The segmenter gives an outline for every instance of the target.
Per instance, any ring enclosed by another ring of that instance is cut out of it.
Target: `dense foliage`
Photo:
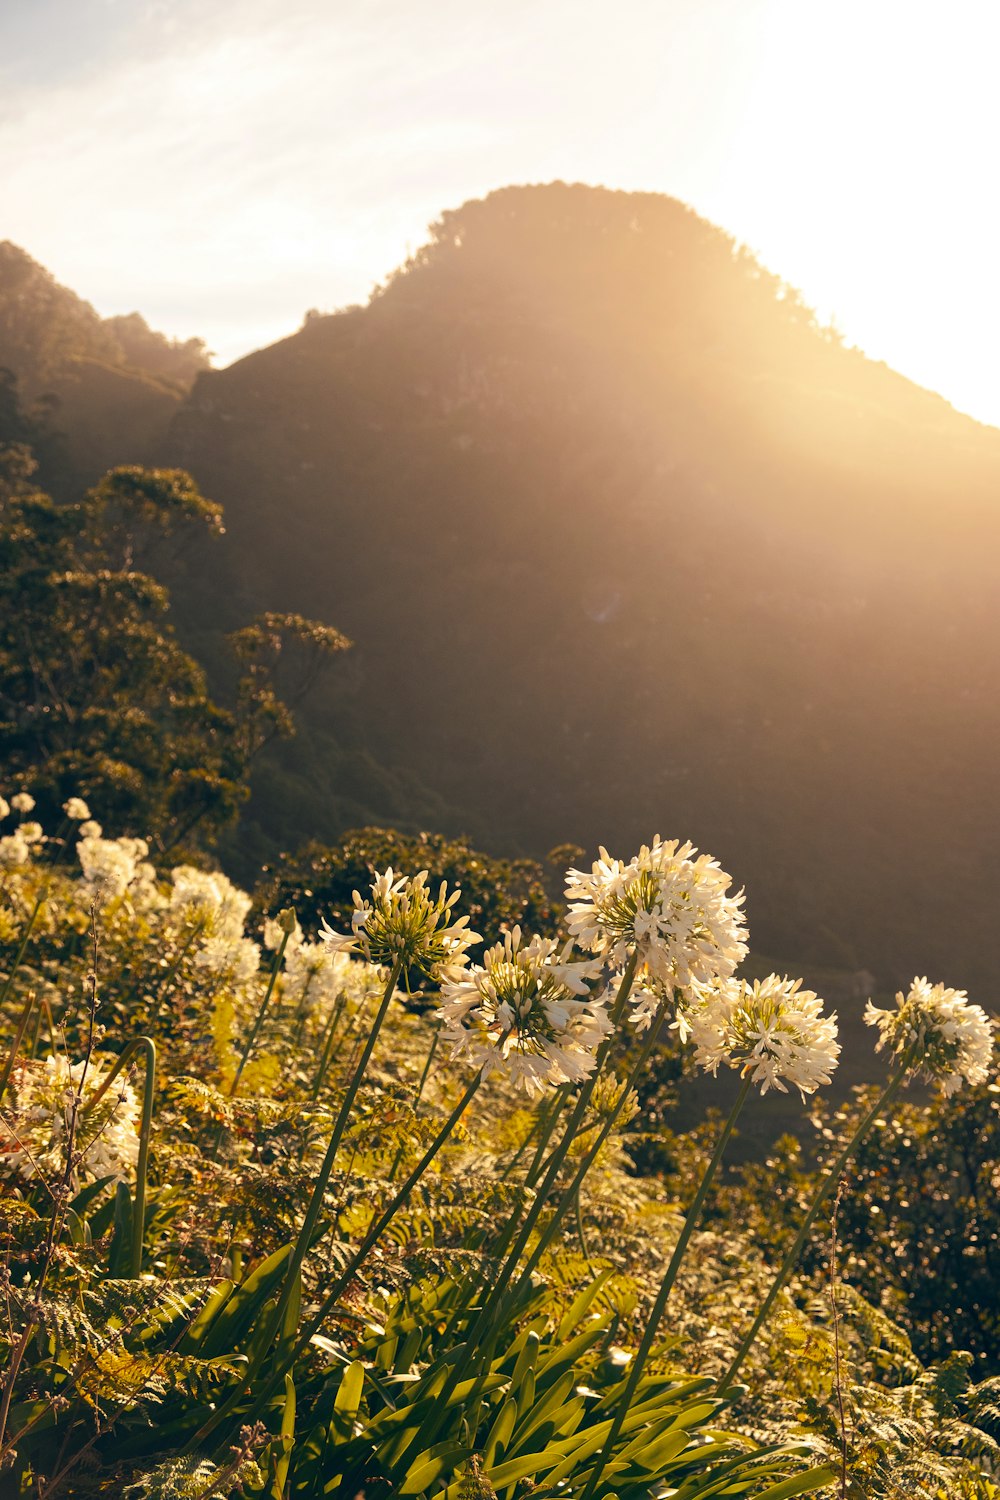
[[[120,827],[146,833],[161,849],[213,841],[247,798],[250,761],[274,734],[292,732],[290,709],[277,692],[278,666],[291,654],[301,667],[300,697],[329,657],[349,644],[336,630],[296,616],[269,614],[236,634],[232,644],[243,667],[232,712],[212,699],[201,667],[179,645],[166,619],[167,591],[140,567],[190,531],[221,531],[221,513],[181,470],[113,469],[75,505],[59,505],[33,487],[33,459],[24,444],[6,444],[0,448],[0,723],[7,776],[33,785],[44,816],[53,817],[71,792],[81,790]]]
[[[6,1270],[6,1380],[0,1446],[17,1494],[50,1496],[223,1497],[240,1493],[292,1500],[327,1493],[516,1499],[528,1492],[642,1498],[663,1483],[676,1500],[726,1495],[774,1500],[826,1487],[857,1500],[989,1500],[999,1405],[991,1384],[974,1384],[964,1355],[925,1370],[899,1326],[816,1260],[816,1278],[791,1283],[738,1386],[719,1396],[716,1386],[774,1274],[753,1244],[716,1217],[696,1233],[654,1354],[625,1410],[621,1399],[666,1261],[691,1227],[677,1213],[691,1202],[690,1181],[674,1197],[632,1170],[627,1151],[637,1103],[624,1084],[635,1044],[614,1046],[610,1070],[560,1144],[560,1092],[522,1096],[499,1072],[482,1083],[438,1046],[435,1013],[414,1014],[364,959],[307,939],[288,910],[264,922],[262,948],[243,932],[251,901],[221,876],[182,867],[160,877],[135,839],[108,840],[90,831],[80,798],[66,812],[80,827],[76,872],[20,795],[1,839],[0,1002],[12,1044],[0,1066],[0,1226]],[[356,942],[374,942],[378,909],[411,924],[413,884],[375,882]],[[528,1267],[483,1323],[483,1294],[504,1276],[507,1226],[525,1219]],[[467,1016],[462,987],[442,979],[442,1015]],[[426,921],[461,936],[451,908],[429,906]],[[549,1187],[545,1152],[566,1152]],[[304,1231],[310,1252],[287,1278]],[[523,962],[509,943],[499,962]],[[542,939],[530,963],[548,964]]]

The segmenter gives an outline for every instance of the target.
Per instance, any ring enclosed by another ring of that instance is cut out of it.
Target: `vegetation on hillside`
[[[819,1491],[856,1500],[991,1500],[997,1463],[997,1394],[958,1352],[924,1369],[899,1326],[835,1275],[789,1280],[788,1238],[765,1258],[732,1222],[698,1226],[713,1168],[675,1195],[629,1169],[635,1091],[660,1028],[674,1020],[700,1068],[737,1067],[746,1085],[816,1087],[836,1063],[835,1027],[817,998],[776,977],[752,987],[727,977],[746,945],[740,906],[718,866],[673,843],[568,875],[574,954],[515,929],[476,962],[466,920],[419,876],[375,876],[355,900],[351,925],[327,942],[306,939],[289,909],[266,919],[256,941],[244,930],[251,902],[222,876],[183,866],[158,873],[142,840],[104,838],[81,797],[66,800],[71,837],[46,836],[24,791],[2,801],[1,1005],[11,1041],[0,1067],[0,1231],[6,1264],[0,1447],[8,1488],[20,1495],[304,1499],[319,1494],[518,1500],[522,1495],[778,1499]],[[902,1034],[890,1013],[872,1015],[895,1055],[896,1079],[876,1105],[882,1112],[907,1072],[930,1069],[944,1085],[982,1078],[991,1046],[976,1008],[944,987],[915,992]],[[433,1007],[415,1015],[395,986],[408,967],[432,980]]]
[[[330,657],[351,644],[335,629],[298,616],[269,613],[234,634],[230,642],[240,668],[232,710],[213,701],[201,666],[180,647],[167,621],[168,593],[146,570],[171,545],[182,546],[191,533],[221,532],[221,508],[204,498],[187,474],[171,470],[114,469],[74,504],[59,505],[34,487],[34,459],[26,444],[8,441],[0,444],[0,722],[7,776],[33,785],[44,816],[53,817],[71,792],[83,790],[122,828],[145,834],[159,850],[212,846],[248,796],[250,766],[265,744],[294,730],[290,707],[277,690],[296,677],[293,700],[309,689]]]
[[[359,643],[353,671],[330,681],[308,706],[300,752],[338,765],[336,794],[308,800],[309,777],[273,771],[254,812],[264,859],[288,847],[290,826],[328,844],[359,823],[469,834],[480,848],[539,856],[557,842],[637,841],[652,825],[698,830],[752,889],[760,945],[804,965],[872,970],[886,986],[958,964],[960,981],[982,991],[997,981],[996,963],[977,939],[989,922],[993,850],[980,809],[992,801],[993,751],[999,733],[995,577],[1000,437],[831,337],[786,287],[726,235],[669,198],[553,184],[504,190],[445,214],[425,245],[367,306],[309,320],[298,334],[221,372],[204,372],[174,422],[163,459],[187,467],[227,508],[226,589],[188,582],[178,594],[185,617],[219,633],[274,586],[293,609],[334,618]],[[391,784],[375,785],[362,753],[393,772]]]

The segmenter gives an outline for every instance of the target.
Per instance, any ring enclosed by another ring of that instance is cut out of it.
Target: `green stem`
[[[203,917],[193,928],[170,968],[158,985],[153,1008],[148,1021],[148,1032],[152,1034],[159,1017],[164,996],[196,939],[205,928],[205,920]]]
[[[195,1434],[191,1445],[199,1444],[238,1406],[246,1390],[268,1355],[281,1326],[299,1274],[315,1232],[339,1147],[361,1083],[401,973],[402,961],[397,959],[390,972],[380,1006],[356,1068],[346,1091],[332,1131],[325,1156],[317,1176],[303,1222],[293,1246],[280,1294],[267,1326],[267,1334],[262,1338],[260,1352],[233,1393]]]
[[[614,1027],[599,1050],[594,1070],[582,1086],[576,1104],[558,1144],[550,1154],[540,1186],[499,1272],[494,1287],[485,1304],[470,1337],[470,1344],[475,1343],[477,1335],[488,1322],[499,1305],[511,1276],[537,1222],[572,1145],[608,1056],[633,983],[638,963],[637,955],[633,953],[628,960],[610,1017]]]
[[[550,1098],[542,1101],[529,1127],[516,1151],[500,1172],[501,1179],[506,1179],[521,1160],[537,1133],[539,1141],[535,1154],[526,1174],[526,1181],[530,1181],[533,1170],[537,1168],[544,1153],[545,1143],[556,1113],[569,1096],[571,1085],[561,1085]]]
[[[536,1183],[549,1163],[545,1153],[556,1121],[563,1107],[570,1097],[572,1085],[562,1085],[557,1089],[545,1108],[544,1117],[540,1116],[537,1125],[539,1136],[537,1147],[525,1175],[525,1186],[530,1187]]]
[[[418,1086],[414,1107],[419,1106],[423,1092],[441,1037],[441,1030],[439,1026],[435,1031]]]
[[[691,1237],[698,1223],[708,1193],[752,1084],[752,1077],[747,1073],[688,1212],[645,1328],[639,1348],[630,1367],[624,1391],[616,1403],[615,1415],[601,1455],[580,1500],[590,1500],[598,1485],[627,1415],[647,1361]]]
[[[251,1423],[267,1402],[283,1376],[306,1351],[312,1339],[394,1217],[407,1203],[415,1187],[447,1140],[474,1097],[481,1082],[481,1074],[476,1074],[429,1147],[383,1211],[372,1225],[301,1334],[294,1348],[270,1375],[267,1383],[245,1420]]]
[[[266,991],[256,1016],[252,1029],[244,1046],[240,1060],[233,1079],[228,1090],[229,1097],[234,1097],[244,1070],[252,1051],[265,1017],[283,960],[285,952],[291,933],[284,932],[272,966]]]
[[[341,992],[333,1008],[330,1022],[323,1042],[321,1060],[311,1092],[311,1101],[316,1102],[329,1065],[337,1029],[346,1001],[346,992]]]
[[[100,1087],[87,1102],[87,1110],[92,1110],[108,1091],[113,1082],[136,1052],[143,1052],[145,1060],[145,1084],[136,1177],[136,1187],[133,1209],[132,1239],[130,1249],[130,1278],[137,1279],[141,1272],[148,1162],[152,1124],[156,1070],[156,1049],[154,1040],[146,1035],[131,1040],[119,1055]]]
[[[575,1200],[579,1210],[580,1194],[583,1182],[604,1144],[618,1120],[632,1090],[644,1068],[653,1049],[658,1041],[668,1014],[668,1002],[664,1001],[660,1006],[649,1029],[648,1035],[613,1109],[606,1118],[597,1136],[580,1163],[575,1174],[557,1202],[550,1220],[537,1242],[515,1285],[514,1293],[531,1275],[555,1236],[564,1216]]]
[[[548,1158],[544,1176],[526,1216],[518,1230],[518,1214],[513,1214],[505,1227],[495,1251],[495,1258],[504,1257],[493,1287],[466,1331],[463,1351],[456,1361],[441,1398],[441,1414],[445,1410],[452,1393],[474,1363],[481,1360],[483,1349],[490,1346],[489,1334],[498,1322],[507,1286],[571,1146],[608,1057],[638,968],[638,955],[633,951],[625,967],[611,1013],[612,1029],[598,1051],[594,1070],[585,1082],[558,1144]],[[425,1434],[427,1446],[433,1445],[444,1415],[431,1422],[429,1436]]]
[[[293,1047],[298,1047],[301,1042],[307,1018],[307,1004],[309,990],[315,977],[315,973],[310,973],[306,978],[295,1019],[296,1028],[293,1038]]]
[[[766,1297],[754,1321],[717,1389],[719,1395],[724,1394],[732,1384],[745,1358],[756,1339],[776,1299],[788,1280],[825,1198],[839,1180],[845,1167],[878,1116],[898,1091],[908,1072],[915,1049],[910,1050],[897,1072],[890,1080],[876,1102],[862,1120],[847,1146],[842,1150],[824,1176],[800,1228],[786,1255]]]

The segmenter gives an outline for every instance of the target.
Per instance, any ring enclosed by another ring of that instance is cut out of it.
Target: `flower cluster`
[[[80,838],[77,844],[77,854],[84,877],[83,892],[85,899],[104,905],[122,896],[136,879],[149,877],[154,872],[145,863],[149,852],[147,843],[140,838],[105,839],[98,834],[88,834]]]
[[[799,1089],[803,1097],[829,1082],[840,1053],[835,1015],[825,1015],[822,1002],[814,992],[800,988],[803,982],[771,975],[763,980],[722,979],[705,986],[694,986],[691,1008],[683,1010],[675,1023],[683,1038],[689,1035],[694,1045],[696,1062],[714,1075],[721,1063],[737,1069],[760,1087],[762,1095],[771,1087],[786,1093],[786,1081]]]
[[[453,1056],[464,1055],[487,1074],[498,1068],[504,1069],[515,1084],[532,1093],[546,1085],[580,1081],[594,1071],[597,1049],[612,1028],[604,997],[593,998],[587,984],[600,970],[596,963],[568,961],[566,951],[559,952],[556,940],[534,937],[524,942],[517,926],[485,954],[483,964],[471,967],[461,978],[441,986],[441,1015]]]
[[[656,978],[682,988],[695,981],[706,982],[717,976],[729,977],[748,952],[741,894],[728,895],[732,879],[707,855],[698,855],[693,846],[672,841],[665,843],[657,837],[628,863],[610,857],[603,846],[590,874],[573,869],[567,873],[568,930],[581,945],[620,965],[635,951],[640,965]]]
[[[222,872],[206,872],[190,866],[177,866],[172,871],[172,887],[168,908],[171,916],[185,923],[192,922],[203,939],[195,955],[195,966],[232,985],[243,985],[253,978],[259,969],[260,955],[256,944],[243,936],[244,924],[252,903],[251,898],[232,884]]]
[[[187,865],[174,867],[172,871],[172,890],[170,896],[170,910],[184,918],[195,918],[210,935],[222,938],[238,938],[242,936],[245,921],[252,904],[252,898],[233,885],[222,872],[207,872]]]
[[[391,868],[373,878],[370,898],[364,898],[355,890],[352,933],[350,937],[338,934],[324,922],[321,936],[332,948],[347,952],[359,950],[368,962],[388,970],[400,964],[403,976],[416,971],[441,982],[456,977],[468,962],[466,950],[482,938],[468,930],[468,917],[454,918],[453,908],[459,897],[458,889],[449,895],[443,882],[436,898],[428,890],[426,870],[413,877],[396,876]]]
[[[311,942],[305,939],[296,921],[293,929],[287,936],[281,980],[281,991],[284,998],[290,1001],[299,1013],[324,1014],[342,994],[359,1001],[370,991],[372,975],[367,966],[336,945],[321,941]],[[285,929],[277,919],[267,919],[264,924],[264,947],[275,952],[286,936]]]
[[[969,1003],[966,991],[930,984],[926,977],[914,978],[909,993],[896,992],[896,1009],[879,1009],[869,1000],[865,1013],[865,1021],[879,1030],[878,1051],[885,1046],[898,1058],[909,1056],[914,1077],[939,1082],[945,1095],[950,1096],[965,1082],[975,1085],[984,1083],[988,1078],[993,1048],[993,1024],[980,1006]]]
[[[50,1056],[43,1061],[24,1062],[16,1071],[11,1084],[9,1107],[0,1118],[0,1174],[30,1180],[39,1177],[54,1184],[66,1170],[66,1153],[75,1106],[77,1115],[71,1183],[78,1188],[83,1182],[104,1179],[123,1180],[135,1171],[139,1147],[138,1127],[140,1108],[136,1094],[122,1073],[101,1093],[111,1062],[69,1063],[64,1056]]]

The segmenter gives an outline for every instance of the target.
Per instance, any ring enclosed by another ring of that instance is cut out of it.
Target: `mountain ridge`
[[[252,812],[263,844],[286,846],[290,829],[332,838],[357,817],[468,832],[497,850],[538,852],[565,840],[626,852],[655,831],[691,837],[748,885],[754,942],[765,951],[874,972],[896,984],[925,969],[950,983],[995,987],[1000,972],[984,941],[1000,859],[994,762],[1000,727],[996,583],[1000,434],[836,340],[793,293],[730,238],[671,199],[558,184],[503,190],[443,215],[422,249],[362,307],[307,320],[301,331],[224,369],[199,372],[148,457],[190,468],[204,491],[225,504],[228,536],[221,549],[172,582],[181,628],[203,643],[265,603],[330,619],[357,641],[354,659],[308,710],[304,736],[265,769]]]

